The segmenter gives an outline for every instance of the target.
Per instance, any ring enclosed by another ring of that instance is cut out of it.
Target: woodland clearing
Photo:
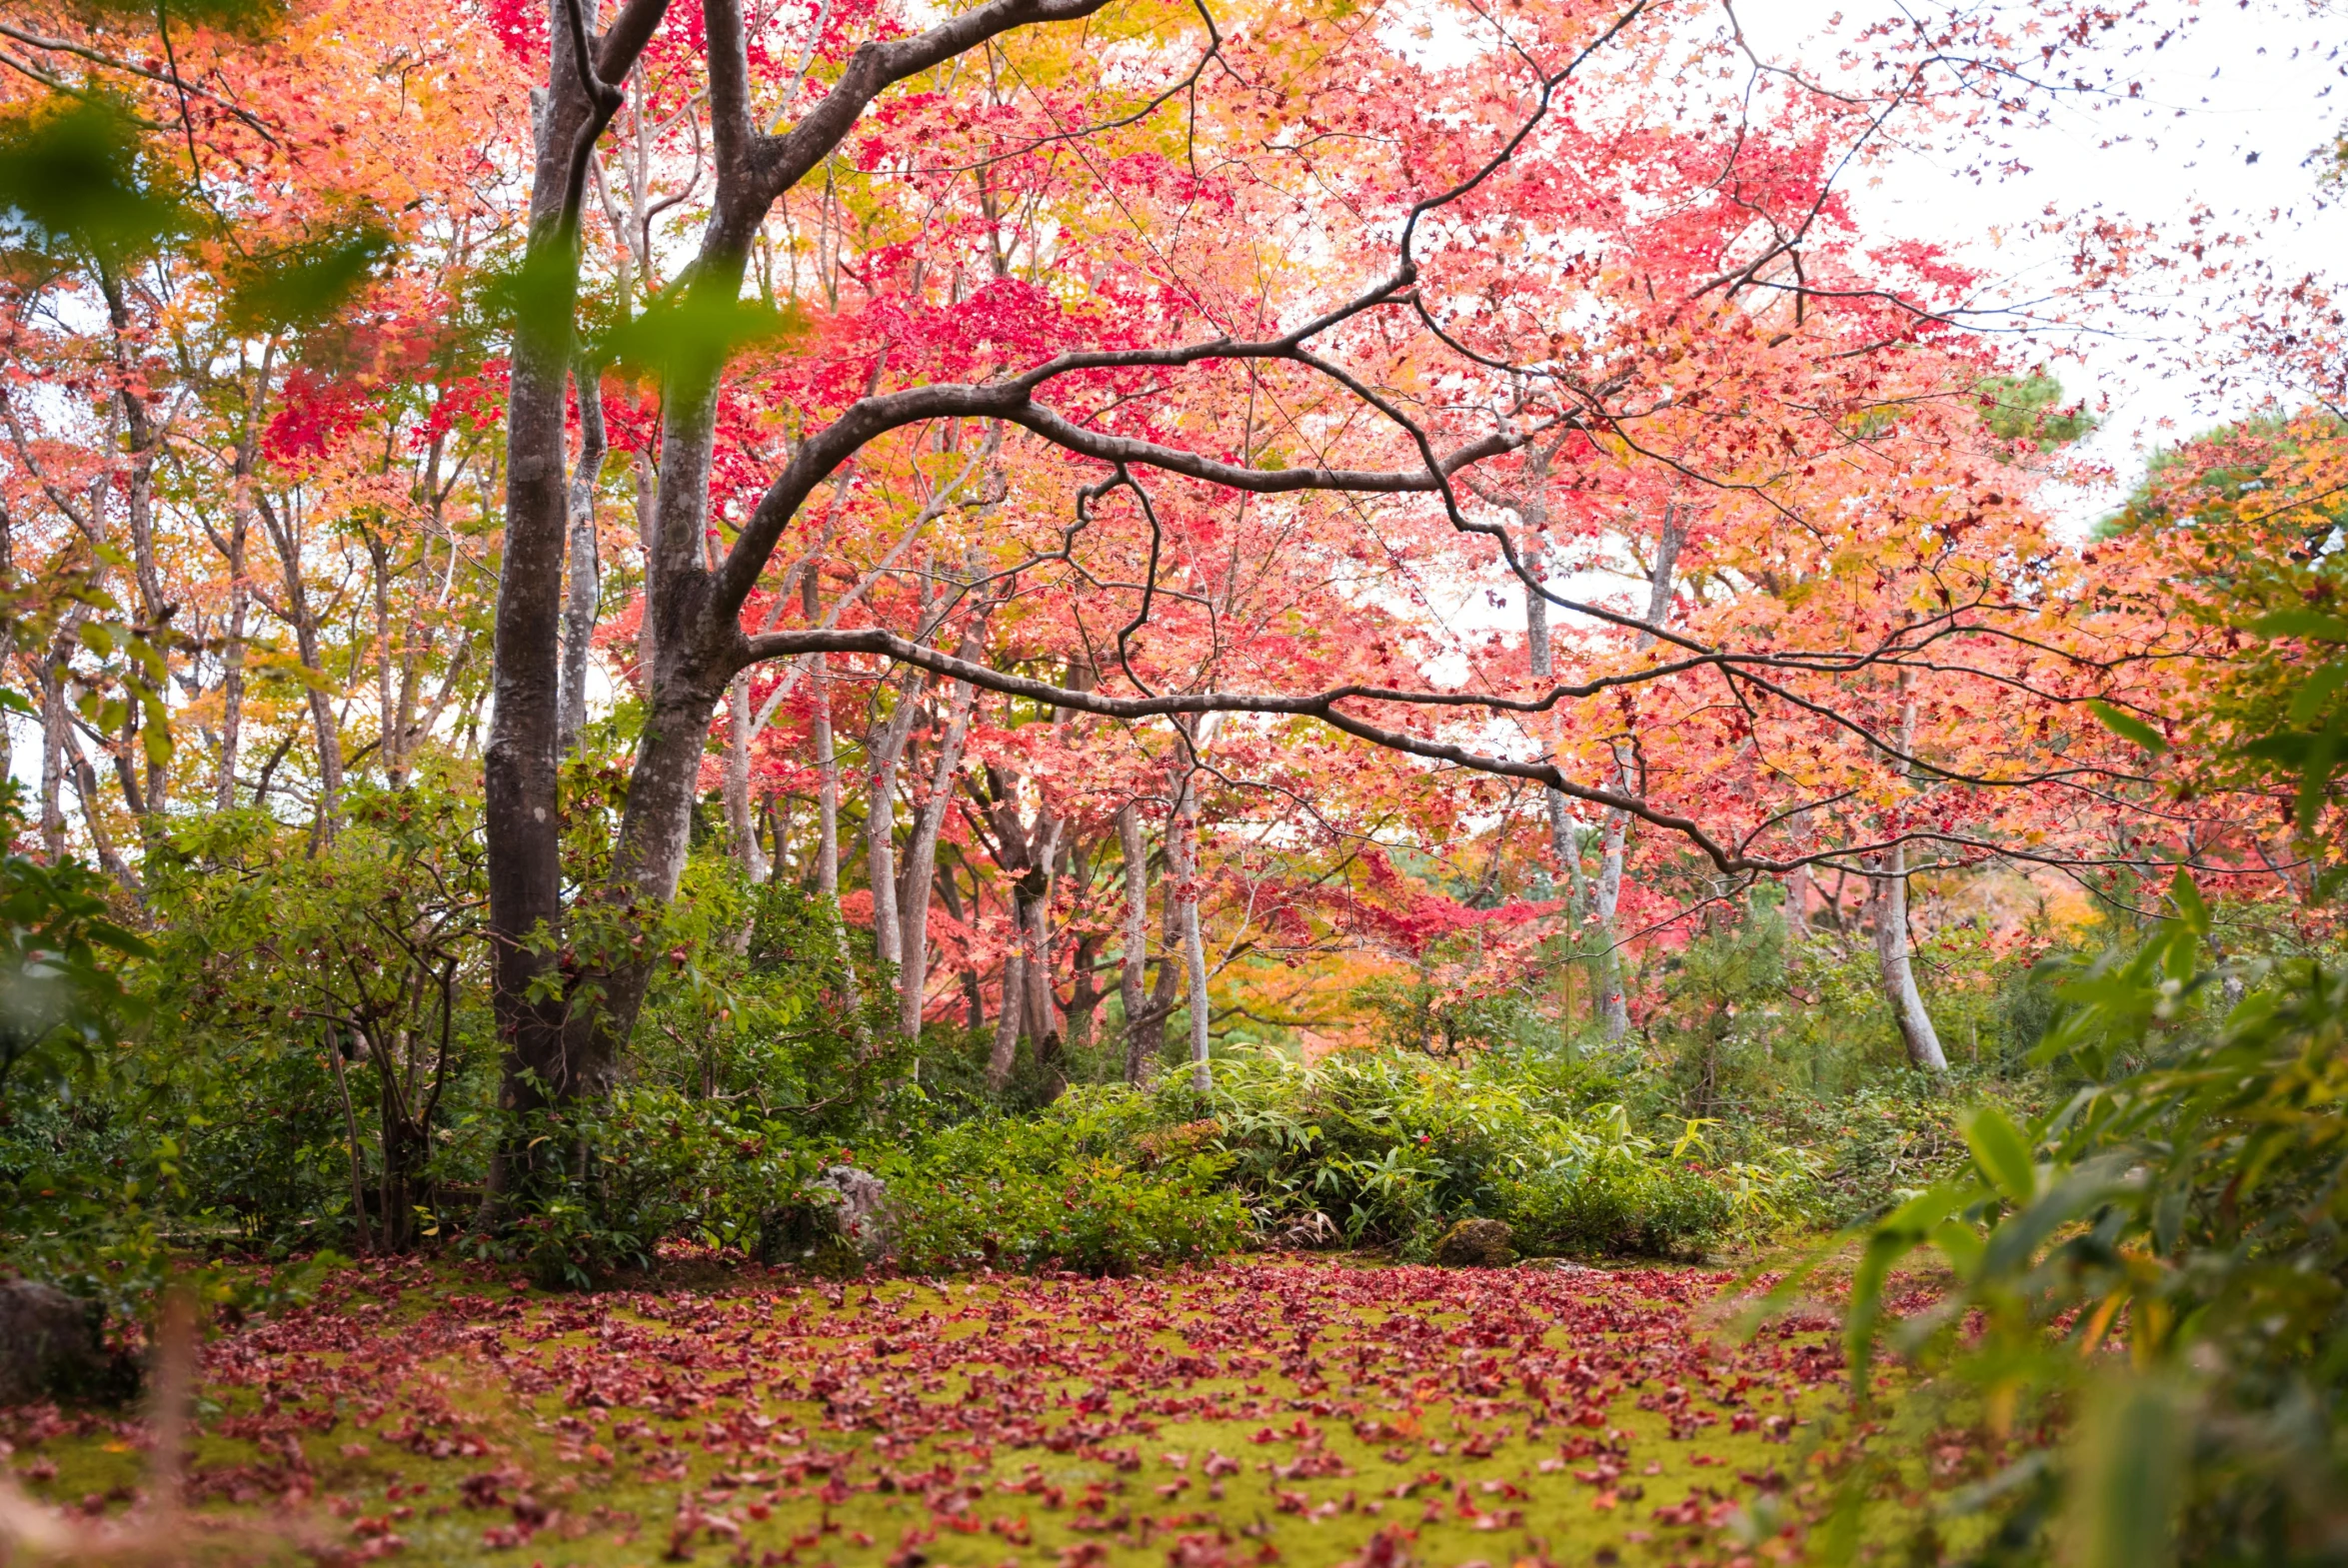
[[[1710,1269],[1437,1270],[1282,1258],[1134,1278],[1029,1277],[817,1283],[703,1268],[704,1286],[549,1297],[486,1271],[383,1262],[337,1270],[309,1303],[207,1345],[184,1481],[194,1527],[220,1560],[405,1558],[436,1563],[1082,1564],[1631,1562],[1781,1560],[1834,1493],[1816,1419],[1844,1405],[1835,1314],[1794,1314],[1742,1343],[1725,1333],[1715,1297],[1738,1276]],[[9,1418],[15,1476],[39,1497],[73,1501],[125,1538],[140,1529],[152,1434],[133,1421],[36,1409]],[[1969,1447],[1936,1456],[1943,1483]]]

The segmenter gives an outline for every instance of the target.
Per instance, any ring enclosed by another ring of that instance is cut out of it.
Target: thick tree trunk
[[[493,1012],[504,1051],[502,1105],[516,1113],[603,1089],[606,1072],[590,1043],[599,1032],[572,1017],[565,982],[555,973],[563,922],[558,782],[561,727],[560,659],[565,545],[572,518],[567,481],[566,391],[574,364],[579,261],[580,154],[618,107],[616,95],[590,100],[590,76],[625,79],[661,11],[630,1],[612,35],[595,41],[596,7],[581,0],[581,15],[595,61],[581,59],[560,6],[550,27],[547,86],[534,96],[534,160],[524,275],[530,281],[513,328],[505,457],[505,514],[493,649],[492,724],[483,758]],[[499,1149],[484,1207],[493,1216],[529,1154],[519,1141]]]
[[[1081,931],[1077,937],[1072,952],[1070,994],[1064,1013],[1066,1038],[1071,1051],[1090,1051],[1093,1046],[1098,1008],[1106,994],[1098,983],[1097,969],[1104,938],[1098,931]]]

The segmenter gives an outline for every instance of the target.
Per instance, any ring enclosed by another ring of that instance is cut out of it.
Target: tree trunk
[[[1024,1007],[1022,996],[1022,939],[1025,924],[1024,917],[1019,911],[1015,895],[1013,911],[1014,927],[1012,938],[1007,944],[1002,966],[998,1023],[990,1055],[987,1077],[989,1089],[999,1093],[1007,1086],[1014,1066]]]
[[[933,767],[930,790],[908,846],[900,942],[900,1030],[910,1040],[920,1039],[929,966],[927,926],[937,845],[952,798],[976,695],[966,682],[951,682],[949,725]]]
[[[223,712],[220,751],[220,773],[216,784],[216,808],[223,811],[235,808],[245,687],[246,629],[251,599],[248,564],[251,511],[247,487],[255,469],[276,349],[274,341],[264,347],[233,466],[229,531],[225,538],[215,537],[224,557],[229,577],[229,609],[223,643]]]
[[[766,879],[764,855],[754,824],[750,794],[750,769],[753,715],[748,670],[735,675],[727,694],[729,736],[726,759],[725,797],[731,851],[744,878],[754,883]]]
[[[902,952],[894,837],[897,768],[920,711],[921,672],[909,670],[896,708],[867,731],[867,868],[873,900],[873,926],[877,952],[882,962],[901,962]]]
[[[1177,883],[1174,910],[1185,970],[1192,1089],[1204,1095],[1211,1087],[1208,980],[1198,905],[1198,818],[1193,768],[1185,768],[1167,837],[1170,874]],[[1195,755],[1203,756],[1221,715],[1208,714],[1195,721],[1191,749]]]
[[[594,500],[608,449],[601,371],[582,361],[573,373],[581,425],[581,447],[568,492],[569,523],[563,617],[558,746],[561,757],[578,753],[585,719],[587,683],[592,642],[601,596],[601,575]]]
[[[1596,935],[1603,953],[1598,980],[1598,1007],[1605,1038],[1616,1045],[1628,1037],[1630,1029],[1616,921],[1629,813],[1615,807],[1605,813],[1601,866],[1595,895]],[[1666,507],[1650,577],[1650,595],[1646,625],[1657,630],[1663,626],[1670,606],[1676,557],[1684,537],[1676,507]],[[1632,785],[1628,768],[1617,750],[1616,784],[1627,791]],[[1640,632],[1634,646],[1642,653],[1655,642],[1652,631]]]
[[[1071,1051],[1090,1051],[1093,1044],[1098,1007],[1106,994],[1098,983],[1097,970],[1103,938],[1100,932],[1087,930],[1078,934],[1072,953],[1070,997],[1064,1012],[1066,1040]]]
[[[1914,977],[1907,919],[1907,871],[1904,845],[1895,844],[1874,858],[1869,877],[1879,980],[1910,1063],[1935,1073],[1944,1073],[1948,1066],[1932,1020],[1923,1003]],[[1902,759],[1912,755],[1916,714],[1909,671],[1901,670],[1898,680],[1900,707],[1897,742]],[[1911,772],[1905,761],[1895,762],[1895,771],[1905,781]]]
[[[1142,1086],[1154,1072],[1163,1042],[1163,1021],[1146,1018],[1145,975],[1148,956],[1148,857],[1138,802],[1129,801],[1118,811],[1116,820],[1124,866],[1125,910],[1119,992],[1125,1019],[1125,1080],[1129,1085]],[[1152,1021],[1159,1022],[1154,1039],[1149,1025]]]
[[[287,599],[280,608],[295,634],[297,657],[308,678],[304,683],[318,750],[320,784],[318,815],[320,837],[332,839],[338,820],[344,782],[339,724],[322,659],[320,619],[311,605],[302,560],[301,522],[295,515],[281,515],[265,499],[258,502],[265,531],[279,559]]]
[[[142,380],[128,341],[131,321],[120,277],[109,264],[101,263],[98,270],[112,330],[112,353],[123,384],[117,399],[126,446],[125,499],[134,574],[139,589],[142,622],[159,631],[165,627],[176,607],[165,601],[154,538],[154,465],[163,437],[133,385]],[[148,761],[144,788],[131,796],[143,838],[151,838],[162,822],[170,774],[163,765]]]
[[[67,625],[44,655],[40,664],[42,711],[41,829],[45,861],[54,866],[63,859],[66,850],[62,787],[66,765],[67,729],[69,724],[64,691],[73,627],[77,618],[69,617]]]
[[[572,1022],[567,987],[554,971],[564,916],[559,828],[560,650],[565,546],[571,518],[567,481],[566,391],[575,359],[581,188],[573,179],[577,150],[591,144],[617,107],[616,95],[590,100],[588,78],[625,79],[660,13],[631,3],[613,33],[597,43],[594,0],[582,0],[581,12],[596,61],[580,59],[568,26],[550,26],[547,86],[534,96],[534,162],[523,276],[531,280],[513,325],[505,454],[505,514],[493,649],[492,724],[483,762],[493,1013],[504,1051],[502,1105],[514,1113],[601,1091],[607,1073],[593,1049],[576,1048],[599,1031]],[[494,1215],[528,1147],[516,1141],[499,1149],[484,1210]],[[647,724],[647,751],[665,766],[663,722],[676,722],[656,704]],[[666,781],[656,777],[631,785],[631,812],[642,794],[659,794]]]
[[[837,900],[839,893],[839,828],[840,775],[830,712],[831,700],[827,656],[820,653],[808,656],[809,663],[814,740],[819,774],[819,800],[818,889],[826,898]]]

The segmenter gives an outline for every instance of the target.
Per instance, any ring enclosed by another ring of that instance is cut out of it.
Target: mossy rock
[[[1435,1243],[1432,1256],[1437,1264],[1449,1267],[1507,1267],[1514,1259],[1512,1228],[1506,1222],[1483,1218],[1472,1218],[1458,1221]]]

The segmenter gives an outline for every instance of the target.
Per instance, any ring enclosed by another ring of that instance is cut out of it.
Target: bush
[[[1246,1207],[1221,1184],[1231,1165],[1228,1155],[1202,1151],[1175,1153],[1146,1166],[1135,1157],[1132,1132],[1148,1110],[1136,1095],[1113,1089],[1075,1091],[1034,1119],[993,1118],[962,1123],[884,1161],[904,1268],[917,1272],[948,1272],[986,1266],[1010,1269],[1063,1268],[1098,1274],[1118,1274],[1214,1256],[1234,1249],[1247,1227]]]
[[[767,1214],[806,1200],[809,1183],[836,1151],[796,1142],[793,1128],[761,1117],[755,1109],[732,1101],[693,1098],[665,1085],[623,1085],[601,1104],[545,1113],[530,1122],[525,1139],[548,1142],[571,1151],[560,1174],[539,1180],[509,1235],[475,1238],[475,1251],[528,1265],[537,1281],[550,1288],[590,1286],[622,1270],[649,1268],[662,1241],[684,1238],[717,1248],[753,1249]]]
[[[1355,1245],[1379,1245],[1420,1260],[1453,1222],[1472,1217],[1504,1219],[1519,1227],[1518,1249],[1528,1253],[1601,1252],[1679,1255],[1706,1250],[1740,1226],[1771,1221],[1801,1167],[1789,1150],[1769,1150],[1773,1164],[1742,1163],[1699,1174],[1690,1161],[1710,1158],[1698,1128],[1689,1125],[1668,1148],[1637,1132],[1610,1069],[1549,1051],[1491,1052],[1449,1060],[1396,1050],[1345,1051],[1310,1064],[1270,1052],[1238,1054],[1218,1064],[1214,1088],[1203,1100],[1174,1083],[1156,1094],[1157,1126],[1142,1136],[1164,1139],[1204,1123],[1232,1162],[1230,1180],[1264,1231],[1275,1231],[1318,1211],[1329,1216]]]
[[[1608,1158],[1578,1170],[1561,1167],[1545,1170],[1510,1186],[1505,1211],[1515,1229],[1517,1249],[1531,1256],[1618,1255],[1679,1258],[1699,1255],[1713,1242],[1730,1233],[1737,1218],[1730,1194],[1707,1173],[1682,1165],[1635,1158]]]
[[[2343,1229],[2343,1149],[2348,1147],[2348,981],[2338,967],[2299,957],[2230,973],[2207,966],[2210,914],[2181,870],[2171,893],[2179,916],[2130,957],[2061,964],[2060,1012],[2039,1053],[2065,1060],[2082,1084],[2056,1112],[2021,1125],[1989,1106],[1964,1121],[1970,1167],[1915,1196],[1871,1229],[1853,1287],[1848,1337],[1854,1386],[1863,1388],[1879,1339],[1982,1400],[2002,1431],[2063,1433],[2059,1445],[2032,1448],[1973,1494],[1974,1505],[1998,1513],[2003,1561],[2038,1561],[2052,1554],[2047,1523],[2061,1516],[2079,1562],[2337,1563],[2348,1526],[2348,1229]],[[1891,1320],[1889,1270],[1927,1247],[1941,1256],[1955,1285],[1931,1311]],[[2218,1020],[2207,1009],[2231,978],[2248,992]]]

